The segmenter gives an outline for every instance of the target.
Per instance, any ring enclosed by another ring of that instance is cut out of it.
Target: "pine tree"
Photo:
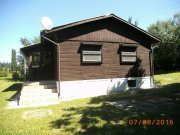
[[[128,18],[128,22],[131,23],[132,23],[132,16],[131,16]]]
[[[16,71],[17,66],[16,55],[16,50],[12,49],[11,62],[11,71]]]

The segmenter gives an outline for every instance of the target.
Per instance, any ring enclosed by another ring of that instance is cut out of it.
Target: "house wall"
[[[69,81],[61,81],[60,86],[60,98],[66,100],[80,98],[91,97],[95,96],[104,95],[111,93],[127,90],[132,89],[128,87],[128,85],[127,81],[130,79],[135,79],[137,84],[136,83],[136,88],[146,89],[152,87],[152,78],[150,77],[132,77],[130,78],[118,78],[100,79],[85,80]]]
[[[135,64],[122,64],[120,61],[120,55],[118,52],[118,50],[120,46],[118,43],[103,43],[102,50],[102,55],[103,63],[99,65],[100,64],[95,64],[85,65],[81,64],[81,54],[79,50],[80,46],[80,42],[73,42],[67,41],[60,45],[60,60],[61,64],[60,69],[61,81],[83,80],[94,79],[118,78],[121,78],[126,77],[129,71],[134,65]],[[140,45],[137,48],[137,55],[142,61],[141,65],[145,71],[144,75],[142,76],[149,76],[150,74],[149,52],[149,50],[141,45]]]
[[[60,46],[59,50],[60,58],[57,60],[60,61],[60,98],[68,98],[87,97],[92,96],[103,95],[112,92],[129,89],[127,86],[127,81],[129,78],[127,76],[130,69],[133,68],[134,64],[122,64],[120,61],[120,56],[119,52],[120,47],[120,43],[138,43],[137,52],[137,56],[142,60],[141,67],[144,71],[142,77],[135,77],[136,83],[136,88],[147,88],[151,87],[152,83],[150,75],[150,59],[149,55],[151,42],[149,40],[144,34],[134,30],[123,24],[120,24],[115,21],[108,20],[106,21],[92,22],[92,25],[87,24],[76,27],[69,29],[63,30],[59,33],[56,33]],[[81,52],[80,47],[82,41],[94,41],[103,43],[102,48],[102,64],[91,64],[85,65],[81,63]],[[113,25],[110,24],[113,23]]]

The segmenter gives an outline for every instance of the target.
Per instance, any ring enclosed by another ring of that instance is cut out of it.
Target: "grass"
[[[180,72],[176,72],[172,73],[160,74],[156,74],[155,77],[156,83],[158,83],[164,85],[175,83],[180,83]]]
[[[101,96],[92,98],[88,98],[62,102],[60,104],[44,107],[29,108],[17,109],[12,109],[10,110],[5,108],[8,102],[8,101],[12,99],[14,94],[20,89],[21,82],[15,82],[11,80],[7,79],[1,79],[0,82],[0,135],[16,135],[14,134],[23,135],[60,135],[58,134],[67,135],[75,135],[79,134],[81,135],[86,134],[91,135],[106,135],[127,134],[125,135],[134,134],[141,134],[152,135],[150,134],[158,135],[162,134],[167,135],[171,134],[176,135],[180,134],[179,126],[180,128],[180,101],[178,100],[176,101],[176,105],[172,108],[167,107],[163,109],[155,108],[149,112],[135,112],[122,109],[112,106],[109,102],[117,101],[125,99],[140,99],[148,95],[154,95],[160,97],[169,97],[177,100],[179,97],[174,95],[174,93],[180,92],[180,82],[179,78],[180,74],[178,71],[177,73],[161,74],[155,76],[156,81],[166,86],[158,89],[144,90],[135,91],[133,90],[115,94],[111,94],[106,96]],[[161,126],[154,125],[149,126],[137,125],[128,125],[128,119],[174,119],[174,125],[170,126],[165,125]],[[32,119],[24,120],[22,117],[23,111],[36,110],[37,109],[48,109],[52,110],[53,114],[47,117],[39,119]]]

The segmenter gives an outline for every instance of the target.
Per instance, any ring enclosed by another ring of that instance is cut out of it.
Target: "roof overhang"
[[[21,53],[25,54],[24,55],[28,52],[32,50],[35,50],[41,47],[41,43],[37,44],[36,44],[28,46],[21,48],[20,49]]]

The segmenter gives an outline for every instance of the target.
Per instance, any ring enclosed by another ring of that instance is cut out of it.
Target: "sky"
[[[15,48],[18,54],[20,48],[23,47],[19,41],[21,37],[33,38],[33,36],[38,36],[40,32],[43,28],[41,23],[41,19],[44,15],[50,17],[53,22],[53,26],[59,26],[65,24],[90,18],[100,16],[107,14],[112,13],[118,16],[123,19],[127,20],[132,15],[133,21],[138,20],[139,22],[137,26],[147,31],[148,26],[160,20],[166,20],[172,18],[175,13],[180,13],[180,0],[0,0],[0,62],[11,62],[11,50]]]

